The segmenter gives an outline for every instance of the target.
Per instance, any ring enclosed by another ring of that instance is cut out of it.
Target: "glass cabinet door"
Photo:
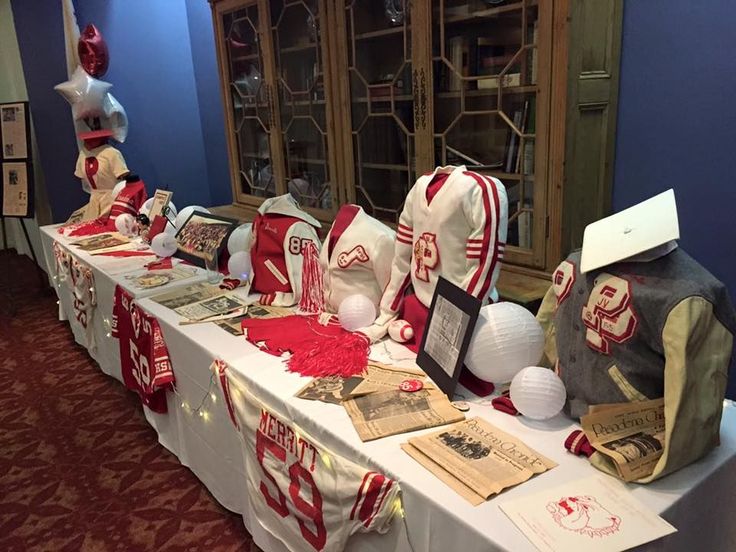
[[[358,203],[371,215],[387,222],[397,222],[407,193],[415,179],[415,146],[413,77],[410,11],[408,0],[384,0],[368,2],[364,0],[346,0],[343,5],[345,11],[337,17],[344,17],[347,42],[347,73],[350,113],[348,124],[352,150],[353,184],[348,191],[348,200]]]
[[[329,143],[327,111],[330,91],[326,91],[323,47],[324,7],[321,15],[318,0],[269,0],[271,29],[278,96],[278,103],[285,169],[283,188],[294,196],[302,207],[332,210],[336,200],[333,188],[334,182],[330,161],[332,153]]]
[[[270,197],[276,195],[276,190],[271,151],[271,104],[264,74],[264,54],[258,33],[259,25],[259,6],[255,4],[220,14],[227,70],[227,99],[232,121],[230,130],[234,135],[235,150],[231,158],[237,159],[237,171],[239,175],[238,197],[248,196]]]
[[[539,11],[536,0],[507,1],[499,0],[432,0],[433,135],[436,165],[466,165],[469,169],[499,178],[506,187],[509,205],[509,220],[507,258],[514,255],[526,255],[528,263],[536,240],[544,242],[538,231],[543,230],[545,182],[535,144],[544,130],[539,114],[547,110],[543,103],[548,96],[539,94],[538,77],[538,55]]]

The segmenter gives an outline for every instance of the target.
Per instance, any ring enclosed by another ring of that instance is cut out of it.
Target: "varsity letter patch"
[[[586,327],[586,342],[591,348],[604,354],[610,354],[610,341],[617,343],[623,343],[632,337],[638,324],[638,319],[631,305],[632,298],[630,283],[623,279],[603,272],[594,280],[594,287],[591,293],[587,305],[582,308],[582,319]]]

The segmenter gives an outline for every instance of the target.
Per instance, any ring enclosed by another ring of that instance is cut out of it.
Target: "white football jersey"
[[[96,298],[94,276],[90,267],[71,256],[71,262],[70,279],[66,281],[71,284],[72,302],[75,319],[83,329],[86,341],[85,345],[88,350],[96,350],[96,342],[94,332],[93,316],[96,309]]]
[[[443,277],[484,302],[499,298],[495,286],[499,274],[507,233],[508,207],[505,187],[499,180],[467,170],[465,166],[437,167],[432,173],[421,176],[409,192],[397,228],[396,243],[390,282],[383,295],[381,303],[381,313],[374,326],[367,333],[373,338],[382,337],[385,333],[388,323],[398,316],[407,287],[411,284],[418,299],[424,306],[429,307],[439,276]],[[439,190],[428,190],[434,179],[447,175]]]
[[[74,174],[77,178],[81,179],[84,191],[89,193],[93,190],[112,190],[123,175],[129,172],[121,152],[107,143],[89,150],[83,146],[80,150]]]
[[[387,226],[364,212],[362,208],[356,205],[345,205],[340,210],[323,244],[320,254],[320,262],[324,273],[325,289],[325,309],[332,313],[336,313],[343,298],[353,294],[361,294],[372,300],[378,311],[383,292],[389,282],[394,251],[395,232]]]
[[[345,458],[331,452],[289,420],[267,407],[248,392],[236,373],[217,360],[214,365],[229,410],[244,442],[244,461],[251,504],[260,523],[292,552],[315,551],[342,551],[351,535],[358,532],[387,532],[395,514],[400,511],[400,490],[397,482],[379,473],[365,469]]]

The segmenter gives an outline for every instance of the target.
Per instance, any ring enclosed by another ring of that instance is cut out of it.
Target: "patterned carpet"
[[[76,346],[68,325],[57,320],[56,298],[39,290],[31,261],[0,251],[0,406],[0,551],[147,551],[213,551],[256,550],[239,516],[220,507],[195,476],[157,442],[156,432],[145,421],[139,400],[119,383],[103,374],[80,346]],[[6,291],[13,291],[17,308],[12,318],[7,312]]]

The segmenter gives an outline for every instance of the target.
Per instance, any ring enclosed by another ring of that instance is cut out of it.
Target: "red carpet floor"
[[[118,382],[103,374],[83,349],[75,344],[68,325],[57,320],[56,296],[39,291],[33,265],[26,258],[0,252],[0,343],[0,551],[215,551],[256,550],[239,516],[222,508],[188,469],[158,443],[156,433],[145,421],[139,400]],[[7,290],[13,292],[18,307],[14,316],[7,315]],[[7,286],[9,280],[27,287]]]

